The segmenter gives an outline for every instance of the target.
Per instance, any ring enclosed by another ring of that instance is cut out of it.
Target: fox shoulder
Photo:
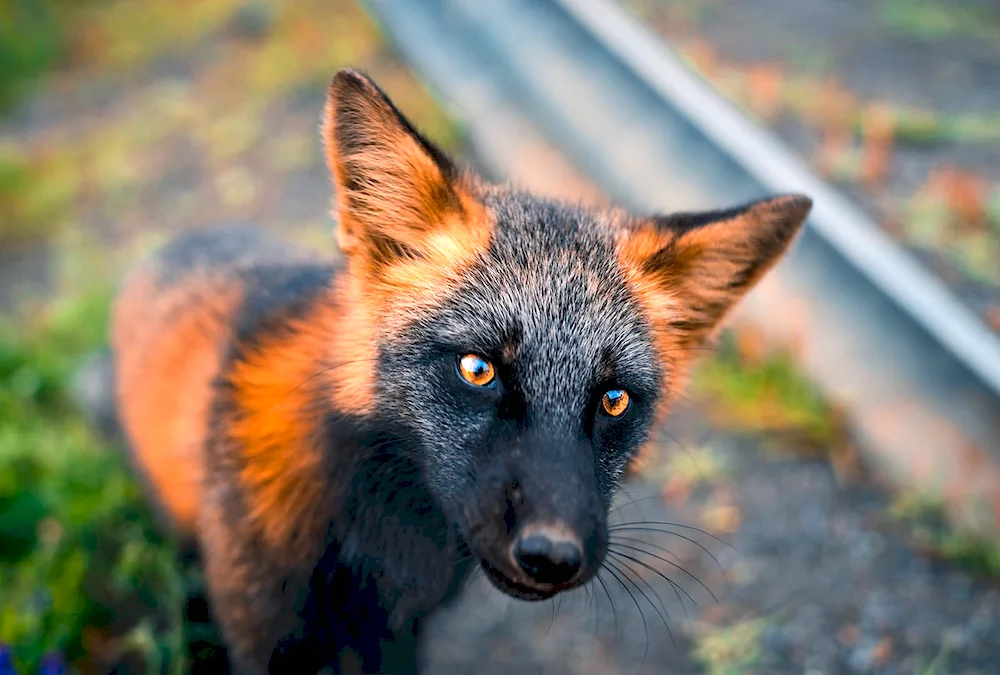
[[[249,293],[267,273],[263,270],[294,270],[319,264],[313,255],[276,241],[260,231],[242,227],[184,233],[135,267],[125,278],[113,306],[111,329],[111,370],[117,422],[133,462],[170,526],[185,536],[193,535],[204,471],[203,453],[209,427],[215,381],[222,371],[230,342],[248,315],[263,313],[276,299],[258,291]]]

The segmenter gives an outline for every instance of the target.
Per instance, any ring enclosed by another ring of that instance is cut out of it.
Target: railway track
[[[489,170],[566,195],[596,191],[622,203],[646,211],[721,207],[773,192],[804,192],[816,203],[804,234],[786,260],[746,301],[734,320],[752,326],[776,344],[793,345],[802,367],[827,395],[845,409],[848,424],[870,457],[901,484],[948,496],[953,515],[962,525],[994,534],[1000,533],[1000,340],[860,210],[814,174],[772,134],[756,126],[687,69],[658,38],[607,0],[366,0],[369,7],[397,47],[443,101],[457,109],[479,161]]]

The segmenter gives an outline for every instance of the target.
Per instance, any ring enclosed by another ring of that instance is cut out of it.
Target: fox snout
[[[583,542],[578,534],[559,523],[537,523],[523,528],[510,547],[511,558],[529,580],[540,587],[565,587],[571,585],[581,576],[584,566]]]
[[[519,456],[521,461],[494,475],[495,481],[482,481],[475,490],[477,506],[469,523],[468,538],[490,580],[501,590],[520,599],[541,600],[585,583],[600,569],[606,551],[608,535],[605,502],[598,489],[591,450],[559,453],[551,450]]]

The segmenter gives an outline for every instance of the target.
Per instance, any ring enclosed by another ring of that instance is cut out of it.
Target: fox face
[[[347,259],[351,304],[337,349],[345,367],[332,392],[338,405],[406,428],[418,477],[495,587],[520,599],[538,600],[589,581],[601,567],[608,547],[608,510],[623,472],[682,389],[690,361],[732,307],[783,255],[810,209],[810,199],[795,195],[763,200],[727,211],[654,215],[585,208],[550,201],[501,185],[490,185],[462,170],[417,132],[376,85],[358,72],[340,71],[332,83],[322,131],[335,186],[339,244]]]

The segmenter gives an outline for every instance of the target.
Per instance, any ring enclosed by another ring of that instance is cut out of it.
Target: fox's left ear
[[[482,245],[489,235],[480,207],[454,164],[440,149],[419,133],[372,80],[361,72],[345,69],[338,72],[331,82],[322,129],[328,163],[334,180],[338,218],[338,241],[343,252],[360,253],[376,267],[438,254],[446,258]]]
[[[729,311],[785,253],[812,207],[812,200],[802,195],[785,195],[754,202],[731,210],[699,213],[679,213],[642,220],[622,233],[619,249],[623,264],[652,312],[658,330],[665,330],[684,347],[694,346],[709,336]]]

